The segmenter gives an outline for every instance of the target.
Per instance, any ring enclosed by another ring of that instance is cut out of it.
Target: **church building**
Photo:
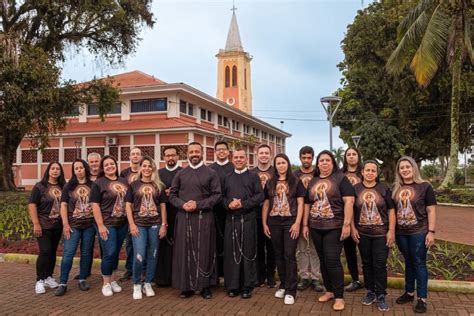
[[[188,143],[194,141],[200,142],[204,147],[204,162],[209,163],[214,161],[214,142],[225,139],[231,145],[241,144],[248,152],[250,166],[256,165],[255,148],[262,143],[269,144],[275,153],[285,152],[285,141],[290,134],[257,118],[252,115],[251,62],[252,58],[243,48],[234,9],[225,47],[216,55],[218,68],[217,93],[216,98],[185,83],[167,83],[153,76],[140,71],[133,71],[109,77],[120,90],[120,101],[102,123],[98,115],[97,106],[93,104],[79,105],[75,116],[69,118],[65,130],[50,138],[50,147],[41,152],[30,148],[30,141],[25,138],[17,149],[14,166],[15,179],[17,186],[29,189],[41,178],[49,162],[58,161],[62,164],[67,178],[71,177],[71,163],[78,157],[86,159],[88,154],[92,152],[114,156],[118,161],[121,169],[128,167],[130,150],[135,146],[141,148],[143,154],[151,157],[164,166],[163,151],[167,146],[174,145],[179,148],[180,164],[186,165],[186,152]]]

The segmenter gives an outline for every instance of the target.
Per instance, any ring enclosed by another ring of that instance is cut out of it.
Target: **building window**
[[[201,109],[201,120],[206,120],[206,110],[205,109]]]
[[[152,158],[153,160],[155,157],[154,150],[154,146],[139,146],[137,147],[141,150],[142,156],[148,156]]]
[[[188,115],[193,116],[194,105],[189,103],[188,106]]]
[[[271,134],[270,135],[270,141],[274,142],[274,138],[275,136]]]
[[[212,116],[213,116],[211,111],[207,111],[207,120],[210,122],[214,121],[212,120]]]
[[[109,147],[109,155],[111,156],[118,161],[119,160],[118,147],[116,146],[112,146],[114,147]]]
[[[180,100],[180,111],[181,113],[185,113],[186,115],[187,111],[187,102],[183,100]]]
[[[281,138],[280,137],[276,137],[276,142],[277,144],[281,144]]]
[[[36,163],[37,161],[37,151],[35,150],[22,150],[21,153],[21,162],[24,163]]]
[[[150,112],[163,111],[167,111],[167,98],[156,98],[158,99],[154,99],[132,100],[131,103],[131,113]]]
[[[120,150],[120,161],[129,161],[130,153],[130,147],[121,147]]]
[[[232,129],[238,131],[240,130],[240,123],[238,121],[232,120]]]
[[[87,108],[87,115],[99,115],[99,113],[97,104],[89,104]],[[120,114],[121,112],[121,103],[118,103],[114,105],[112,109],[108,114]]]
[[[101,155],[102,158],[105,154],[105,150],[104,147],[90,147],[85,151],[87,152],[87,156],[91,153],[97,153]],[[118,148],[116,147],[109,147],[109,154],[112,155],[111,153],[113,148]],[[118,153],[116,158],[115,156],[114,156],[118,161]]]
[[[186,160],[187,158],[187,145],[173,145],[174,146],[178,149],[178,159],[181,160]],[[162,159],[165,155],[164,156],[164,151],[169,147],[172,145],[161,145],[160,150]]]
[[[244,72],[244,87],[246,91],[247,88],[247,70],[245,67]]]
[[[80,115],[80,105],[75,105],[68,114],[67,116],[72,117],[76,117]]]
[[[214,148],[212,147],[208,147],[204,148],[206,149],[206,161],[214,161]]]
[[[230,85],[230,68],[227,66],[226,65],[225,72],[225,87],[229,87]]]
[[[235,87],[237,86],[237,67],[234,65],[232,69],[232,86]]]
[[[222,127],[223,123],[223,119],[221,115],[218,115],[218,125],[221,125]]]
[[[267,132],[263,132],[262,130],[262,138],[265,140],[267,140],[267,136],[268,136]]]
[[[224,117],[223,125],[226,127],[230,127],[230,124],[228,118]]]
[[[52,162],[59,162],[59,149],[45,149],[42,153],[42,161],[45,162],[49,163]]]
[[[65,148],[64,151],[64,162],[74,162],[77,157],[78,159],[78,150],[74,148]]]

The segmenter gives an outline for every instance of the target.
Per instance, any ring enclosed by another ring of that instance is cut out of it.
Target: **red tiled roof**
[[[124,130],[151,129],[158,129],[177,128],[195,126],[196,124],[185,122],[176,118],[167,119],[165,118],[152,120],[143,116],[143,119],[135,118],[132,120],[126,121],[116,120],[118,121],[107,120],[103,122],[100,121],[96,122],[78,123],[76,122],[67,124],[66,128],[63,132],[67,133],[94,132],[112,131],[116,131],[119,133]]]
[[[163,85],[167,83],[148,74],[136,70],[131,72],[123,73],[99,79],[100,80],[112,80],[112,85],[121,88],[125,88],[146,86]],[[84,82],[83,85],[87,85],[88,82]]]

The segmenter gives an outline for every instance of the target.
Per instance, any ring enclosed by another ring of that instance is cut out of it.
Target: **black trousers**
[[[56,253],[58,246],[60,240],[62,235],[62,228],[57,229],[42,229],[42,236],[37,238],[39,249],[39,254],[36,263],[37,281],[44,280],[53,275],[56,262]]]
[[[220,204],[214,208],[213,213],[214,211],[216,230],[216,259],[218,275],[220,277],[224,277],[224,234],[226,223],[226,211],[223,205]]]
[[[344,249],[347,265],[353,282],[354,281],[358,281],[359,279],[359,275],[357,257],[357,250],[356,252],[357,245],[355,241],[350,237],[349,237],[344,240]]]
[[[340,258],[343,245],[343,241],[340,241],[341,229],[322,230],[310,228],[310,233],[320,260],[320,268],[326,290],[335,294],[335,298],[343,298],[344,286],[344,274],[342,264]]]
[[[361,234],[360,236],[359,249],[363,266],[364,281],[366,289],[376,293],[377,296],[382,294],[386,296],[387,280],[387,260],[389,252],[389,249],[386,245],[386,237],[373,237]]]
[[[268,219],[268,223],[271,234],[271,240],[273,245],[278,274],[281,282],[279,288],[280,289],[285,289],[285,295],[291,295],[296,298],[297,282],[297,271],[296,250],[298,242],[298,239],[291,239],[289,230],[295,222],[295,217],[281,217],[271,217]]]
[[[262,219],[257,216],[257,275],[259,283],[263,283],[269,278],[273,279],[275,275],[276,264],[275,261],[275,255],[272,243],[272,241],[264,234],[263,229]]]

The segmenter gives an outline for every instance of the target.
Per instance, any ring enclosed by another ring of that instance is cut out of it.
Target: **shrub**
[[[0,211],[0,239],[13,240],[25,240],[30,239],[34,236],[32,235],[33,227],[26,206],[22,205],[15,205],[4,208]]]

